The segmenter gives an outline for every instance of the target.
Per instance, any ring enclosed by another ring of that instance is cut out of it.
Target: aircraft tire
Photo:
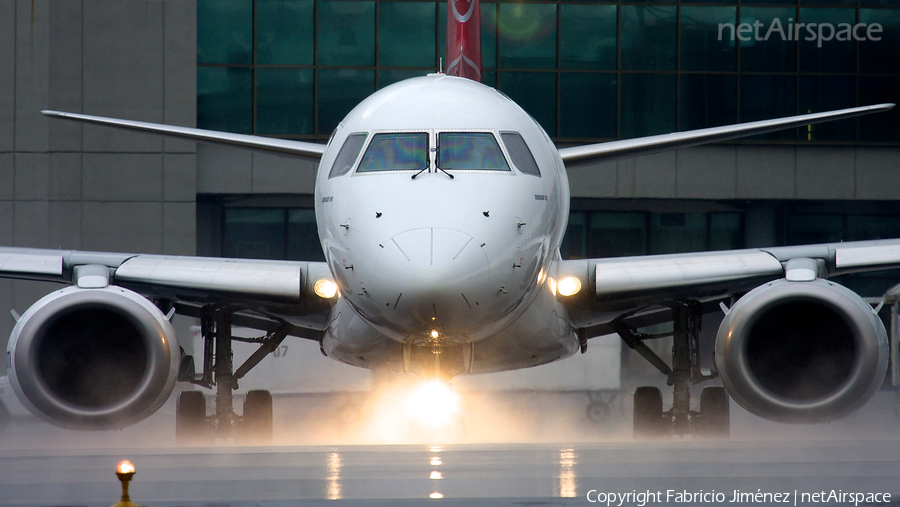
[[[643,386],[636,389],[634,394],[633,417],[633,438],[636,440],[653,440],[662,438],[666,429],[664,422],[662,408],[662,395],[658,388],[650,386]]]
[[[5,406],[1,399],[0,402],[0,431],[4,430],[9,424],[12,418],[12,417],[8,410]]]
[[[272,397],[269,391],[265,390],[250,390],[246,395],[244,403],[243,422],[242,427],[243,439],[254,444],[270,444],[273,440],[273,404]]]
[[[700,400],[699,436],[708,439],[717,439],[722,440],[729,439],[730,435],[730,420],[729,397],[727,392],[724,387],[718,386],[711,386],[703,389],[701,393]]]
[[[601,401],[592,401],[587,407],[585,413],[586,416],[589,421],[595,424],[601,424],[605,423],[610,419],[611,411],[608,403]]]
[[[208,439],[209,434],[208,430],[209,425],[206,419],[206,402],[204,394],[200,391],[182,391],[178,398],[176,406],[176,443],[181,444],[194,445],[202,443]]]

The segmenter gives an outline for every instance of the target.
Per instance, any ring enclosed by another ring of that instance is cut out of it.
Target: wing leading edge
[[[572,275],[589,282],[581,294],[564,300],[580,327],[595,325],[633,311],[658,305],[664,306],[674,301],[723,297],[746,291],[768,281],[791,276],[789,272],[793,267],[814,271],[809,276],[823,278],[852,273],[900,268],[900,239],[850,242],[726,251],[641,256],[600,259],[564,260],[558,264],[557,279]]]
[[[326,146],[321,144],[290,140],[231,133],[145,122],[47,110],[42,110],[45,116],[122,129],[170,136],[207,144],[222,145],[284,155],[294,156],[318,161],[324,153]]]
[[[304,262],[130,254],[0,247],[0,278],[14,278],[78,284],[86,266],[100,266],[108,269],[110,282],[155,297],[179,301],[195,301],[236,302],[251,306],[273,307],[302,305],[320,300],[313,292],[313,282],[322,277],[331,277],[325,262]]]
[[[895,104],[882,104],[760,121],[638,138],[572,147],[560,148],[559,153],[568,168],[604,162],[696,146],[720,141],[724,141],[781,130],[887,111],[893,108]]]

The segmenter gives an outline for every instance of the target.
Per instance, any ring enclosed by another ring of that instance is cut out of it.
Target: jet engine
[[[87,289],[73,286],[52,293],[37,301],[18,321],[11,334],[7,351],[7,367],[12,387],[22,401],[34,414],[52,424],[66,428],[93,430],[120,428],[138,422],[156,411],[166,400],[173,390],[180,358],[173,328],[164,314],[147,299],[129,290],[114,286]]]
[[[759,287],[743,296],[727,313],[717,333],[715,359],[719,374],[730,395],[748,411],[770,420],[797,423],[830,421],[846,416],[866,403],[882,385],[888,364],[889,346],[884,326],[870,305],[849,289],[829,281],[819,279],[811,281],[778,280]]]

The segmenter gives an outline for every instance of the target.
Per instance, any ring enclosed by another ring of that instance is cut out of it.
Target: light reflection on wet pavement
[[[179,505],[234,507],[326,504],[331,499],[347,505],[406,505],[443,503],[473,505],[586,505],[588,490],[625,493],[645,491],[718,491],[730,497],[734,490],[771,492],[832,490],[894,493],[893,500],[900,501],[900,441],[715,442],[690,442],[558,444],[486,444],[292,447],[217,447],[186,449],[155,449],[0,451],[0,505],[66,505],[107,506],[117,501],[120,492],[114,469],[119,460],[128,458],[138,469],[131,486],[132,500],[142,505],[173,507]]]

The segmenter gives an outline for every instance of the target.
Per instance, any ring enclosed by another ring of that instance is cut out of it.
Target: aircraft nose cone
[[[455,332],[466,332],[460,328],[460,322],[472,317],[473,310],[480,296],[477,292],[479,276],[483,276],[489,266],[487,257],[480,244],[472,236],[456,230],[441,228],[421,228],[400,233],[385,244],[376,269],[379,295],[388,299],[398,315],[408,315],[410,326],[435,323]]]

